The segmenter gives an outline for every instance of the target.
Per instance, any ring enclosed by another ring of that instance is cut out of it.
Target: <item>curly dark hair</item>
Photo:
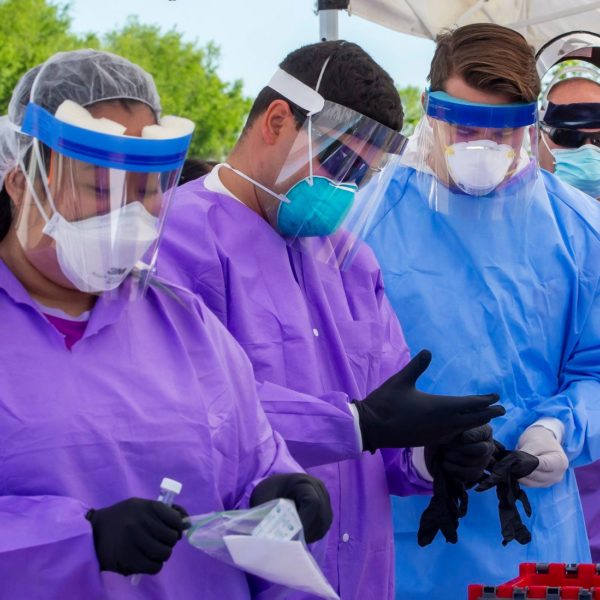
[[[399,94],[390,75],[381,67],[357,44],[344,41],[326,41],[305,46],[290,53],[280,64],[280,68],[314,89],[325,61],[329,58],[318,92],[327,100],[342,105],[367,116],[396,131],[400,131],[403,124],[403,110]],[[259,93],[252,107],[244,129],[245,131],[251,126],[258,116],[264,113],[272,102],[279,99],[289,101],[269,87],[265,87]],[[293,105],[295,115],[300,124],[303,119],[302,110]]]

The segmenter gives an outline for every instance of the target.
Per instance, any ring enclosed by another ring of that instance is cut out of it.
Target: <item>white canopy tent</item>
[[[321,39],[337,39],[337,16],[339,10],[347,10],[349,14],[361,17],[402,33],[434,39],[439,31],[447,27],[464,25],[477,22],[497,23],[519,31],[537,50],[551,39],[565,32],[579,30],[600,32],[600,0],[318,0],[317,5],[321,23]]]

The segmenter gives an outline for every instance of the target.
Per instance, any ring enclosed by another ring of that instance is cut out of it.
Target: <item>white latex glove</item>
[[[516,449],[526,452],[535,456],[539,459],[539,466],[529,475],[519,480],[522,485],[529,487],[548,487],[561,481],[569,465],[568,458],[554,434],[543,426],[533,426],[524,431],[518,441]]]

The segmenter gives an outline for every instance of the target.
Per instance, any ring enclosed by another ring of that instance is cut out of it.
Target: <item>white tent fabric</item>
[[[594,32],[600,31],[600,0],[349,0],[348,12],[400,32],[433,39],[442,28],[478,22],[487,22],[500,24],[518,30],[537,50],[549,40],[567,31],[582,30]]]

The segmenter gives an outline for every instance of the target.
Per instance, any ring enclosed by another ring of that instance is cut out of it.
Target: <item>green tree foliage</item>
[[[403,133],[410,136],[413,132],[416,125],[420,119],[423,113],[421,98],[423,90],[416,86],[409,85],[398,89],[399,90],[404,110],[404,122]]]
[[[123,28],[109,33],[103,41],[103,48],[121,55],[141,65],[154,76],[163,104],[163,112],[185,116],[197,124],[189,155],[210,159],[222,159],[233,145],[240,131],[244,118],[250,107],[250,101],[243,96],[241,80],[231,84],[223,82],[217,75],[219,52],[217,47],[212,44],[200,48],[196,43],[184,41],[180,33],[174,30],[164,33],[156,26],[141,24],[136,18],[131,18]]]
[[[69,32],[71,21],[68,15],[67,7],[60,7],[43,0],[0,0],[0,114],[5,113],[13,90],[20,77],[30,68],[43,61],[57,51],[74,49],[83,45],[97,45],[97,40],[92,36],[81,39]]]
[[[210,43],[203,47],[196,42],[186,42],[176,30],[161,32],[159,27],[140,23],[136,18],[130,18],[124,27],[112,31],[100,38],[94,34],[79,37],[72,32],[68,5],[55,3],[49,0],[0,0],[0,115],[5,113],[13,90],[19,78],[31,67],[42,62],[56,52],[88,47],[100,48],[117,53],[139,64],[154,76],[162,101],[164,115],[169,113],[188,117],[197,124],[189,155],[210,159],[221,159],[229,152],[239,134],[251,101],[243,95],[241,80],[230,83],[223,82],[217,74],[219,49]]]

